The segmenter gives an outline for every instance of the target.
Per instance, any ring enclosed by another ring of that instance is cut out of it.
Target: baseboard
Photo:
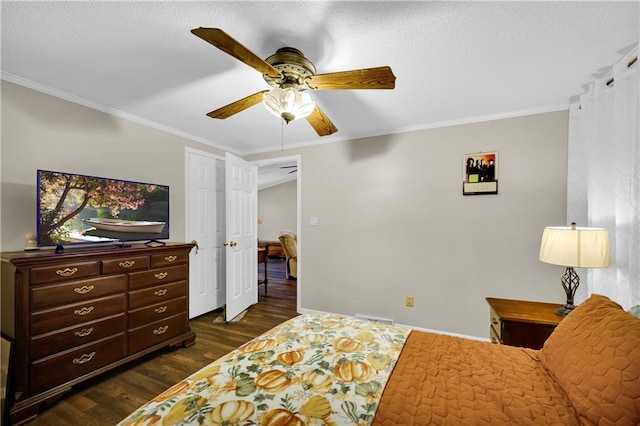
[[[396,323],[395,325],[401,327],[410,329],[418,331],[428,332],[436,334],[445,335],[479,341],[486,342],[490,342],[490,339],[481,337],[448,332],[439,330],[429,329],[421,327],[410,325]],[[330,314],[343,315],[350,316],[355,318],[355,315],[350,315],[332,312],[328,312],[303,308],[300,308],[298,312],[302,314]]]

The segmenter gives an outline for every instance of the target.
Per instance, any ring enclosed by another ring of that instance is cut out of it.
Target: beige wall
[[[277,241],[279,233],[283,230],[291,230],[296,234],[297,224],[297,182],[294,180],[258,191],[258,215],[262,222],[258,227],[259,235],[259,240],[270,240]]]
[[[564,303],[564,295],[559,282],[561,268],[541,263],[537,260],[541,233],[545,225],[565,224],[568,113],[564,111],[321,145],[288,151],[277,155],[301,154],[299,174],[302,184],[301,234],[299,240],[301,307],[305,309],[352,314],[358,313],[394,319],[398,323],[471,336],[488,337],[489,315],[485,297],[499,297]],[[462,159],[464,154],[494,150],[499,152],[499,195],[462,196]],[[404,307],[407,294],[415,297],[415,308]],[[309,217],[318,217],[319,226],[309,226]],[[256,155],[251,158],[264,158],[270,155]]]
[[[488,307],[483,298],[490,296],[562,303],[565,297],[558,280],[563,268],[543,264],[536,259],[543,226],[566,223],[567,112],[557,112],[321,145],[271,154],[255,155],[253,159],[300,154],[301,222],[299,239],[301,307],[305,309],[393,318],[398,323],[471,336],[488,337]],[[41,168],[168,184],[171,188],[171,229],[173,241],[184,239],[184,146],[221,154],[213,148],[2,81],[1,210],[2,250],[22,250],[25,233],[35,231],[35,170]],[[462,155],[491,149],[499,152],[500,191],[499,195],[461,196]],[[404,307],[406,295],[415,296],[415,308]],[[311,216],[319,217],[319,227],[308,226]]]
[[[1,181],[1,246],[3,251],[23,250],[25,242],[25,233],[36,231],[36,169],[44,169],[170,185],[170,222],[171,240],[184,241],[185,225],[185,190],[184,151],[186,146],[218,154],[224,154],[214,148],[32,90],[2,80]]]

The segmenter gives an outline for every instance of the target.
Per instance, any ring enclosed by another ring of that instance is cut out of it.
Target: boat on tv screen
[[[152,184],[115,179],[39,170],[38,177],[38,245],[42,246],[122,241],[157,240],[169,238],[169,186]]]

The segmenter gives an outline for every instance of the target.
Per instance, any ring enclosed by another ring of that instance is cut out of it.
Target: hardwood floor
[[[241,321],[235,323],[213,322],[223,311],[218,310],[193,319],[189,323],[197,336],[196,344],[188,348],[167,348],[154,353],[77,386],[54,405],[42,409],[38,417],[28,424],[41,426],[114,425],[146,402],[194,372],[242,344],[286,320],[296,316],[296,281],[286,279],[284,260],[268,259],[268,295],[264,290],[264,286],[259,285],[259,303],[250,307]],[[262,277],[263,270],[260,264],[258,275]]]

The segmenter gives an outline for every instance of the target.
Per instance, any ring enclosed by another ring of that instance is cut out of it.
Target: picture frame
[[[463,195],[473,195],[498,194],[498,152],[493,151],[491,152],[481,152],[463,155],[463,161],[462,165],[463,173]]]

